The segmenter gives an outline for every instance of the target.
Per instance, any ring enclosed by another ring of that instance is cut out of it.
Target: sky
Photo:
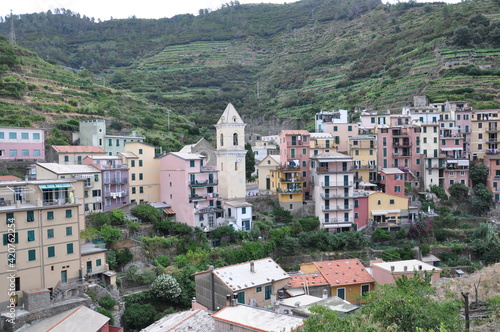
[[[228,0],[124,0],[9,0],[0,0],[0,16],[4,17],[10,15],[10,9],[15,14],[20,14],[40,12],[44,12],[58,8],[64,8],[88,17],[94,17],[95,19],[108,20],[112,17],[115,19],[122,18],[127,18],[135,15],[138,18],[157,18],[172,17],[176,15],[189,13],[197,15],[199,10],[208,8],[214,10],[220,8],[222,4],[231,2]],[[299,0],[239,0],[240,4],[253,3],[291,3]],[[399,0],[383,0],[383,2],[396,2]],[[447,2],[457,2],[461,0],[447,0]],[[425,0],[416,0],[419,2],[425,2]]]
[[[10,15],[10,10],[15,14],[20,14],[40,12],[44,12],[58,8],[64,8],[88,17],[94,17],[95,19],[108,20],[112,17],[115,19],[122,18],[127,18],[134,15],[138,18],[157,18],[172,17],[179,14],[185,14],[189,13],[197,15],[199,10],[208,8],[214,10],[220,8],[222,4],[230,2],[232,0],[126,0],[16,0],[12,1],[6,0],[0,0],[0,16],[4,17]],[[239,0],[240,4],[253,3],[290,3],[298,0]]]

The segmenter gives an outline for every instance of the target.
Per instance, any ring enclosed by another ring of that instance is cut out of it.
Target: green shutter
[[[72,234],[72,227],[70,226],[68,227],[66,227],[66,234],[67,236],[71,236]]]
[[[27,221],[29,222],[33,222],[35,219],[34,215],[34,211],[27,211]]]
[[[73,210],[69,209],[67,210],[66,211],[66,218],[71,218],[72,216],[72,211]]]
[[[35,261],[36,259],[36,250],[34,249],[28,251],[28,261]]]
[[[48,248],[48,255],[49,259],[50,257],[54,257],[55,255],[55,247],[53,246],[49,247]]]
[[[67,246],[67,254],[73,254],[74,252],[73,247],[73,243],[68,243]]]
[[[29,230],[27,234],[28,236],[28,242],[36,241],[35,240],[35,231],[33,230]]]

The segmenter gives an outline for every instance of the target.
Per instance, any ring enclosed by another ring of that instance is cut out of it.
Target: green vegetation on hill
[[[85,69],[77,74],[48,65],[35,56],[31,56],[30,81],[23,79],[25,72],[8,70],[2,74],[3,91],[25,104],[36,98],[38,115],[46,116],[54,111],[66,114],[81,114],[87,117],[96,116],[123,121],[125,128],[144,128],[150,137],[149,142],[153,144],[173,140],[166,148],[172,149],[199,136],[211,138],[215,121],[228,102],[232,102],[252,128],[252,119],[278,118],[302,128],[312,120],[312,115],[319,110],[345,108],[353,111],[357,109],[397,110],[411,102],[414,95],[427,94],[432,102],[451,100],[467,100],[477,109],[497,107],[500,103],[499,91],[500,19],[498,2],[489,0],[464,2],[457,4],[432,3],[424,4],[413,2],[383,5],[380,1],[304,0],[282,5],[241,5],[236,1],[212,12],[202,9],[198,15],[180,15],[169,19],[149,20],[133,18],[100,22],[63,9],[52,12],[16,16],[14,20],[19,44],[35,52],[50,63]],[[164,112],[171,109],[176,132],[164,134],[165,120]],[[59,82],[64,87],[51,91],[34,80]],[[0,25],[0,33],[7,35],[9,23],[7,17]],[[10,103],[2,105],[6,110],[12,107]],[[29,107],[26,115],[36,113]],[[48,99],[54,101],[49,105],[43,102]],[[121,91],[110,90],[104,85]]]

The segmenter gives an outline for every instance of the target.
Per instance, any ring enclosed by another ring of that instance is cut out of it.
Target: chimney
[[[323,299],[327,299],[328,297],[328,293],[327,289],[323,289],[322,293],[322,297]]]
[[[391,271],[393,272],[395,270],[395,266],[390,266]]]
[[[420,272],[421,271],[422,271],[423,268],[422,265],[419,265],[418,267]]]
[[[233,298],[231,302],[231,306],[236,306],[238,296],[237,294],[233,294]]]
[[[404,266],[404,271],[407,271],[407,266]]]
[[[226,306],[231,306],[231,296],[232,295],[228,294],[226,296]]]
[[[253,261],[251,262],[250,263],[250,272],[255,273],[255,265]]]

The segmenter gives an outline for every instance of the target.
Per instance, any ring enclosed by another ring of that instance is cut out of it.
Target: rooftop
[[[107,249],[101,248],[95,244],[90,242],[88,243],[86,243],[80,246],[81,255],[88,255],[107,251]]]
[[[292,312],[302,317],[308,317],[312,315],[312,313],[309,309],[315,305],[319,305],[324,306],[332,310],[343,314],[352,312],[358,309],[359,307],[355,305],[336,296],[333,296],[326,299],[320,299],[320,301],[314,303],[301,305],[301,306],[292,309]]]
[[[243,200],[234,200],[230,201],[226,201],[225,200],[224,205],[229,205],[236,208],[243,207],[249,207],[253,206],[252,204],[247,202]]]
[[[100,173],[99,169],[92,165],[66,165],[55,163],[37,163],[37,165],[46,169],[56,174],[73,174]]]
[[[368,273],[363,265],[357,258],[353,259],[349,259],[328,261],[316,262],[313,263],[331,286],[335,286],[370,283],[374,282],[373,277]]]
[[[414,259],[414,260],[395,261],[391,262],[371,263],[372,268],[374,267],[378,267],[384,270],[393,272],[397,273],[401,273],[407,271],[432,271],[434,270],[439,272],[442,270],[439,268],[419,260]],[[394,270],[391,268],[394,267]]]
[[[314,296],[308,295],[301,295],[293,297],[292,297],[281,300],[280,301],[280,305],[282,305],[292,307],[304,306],[310,304],[316,303],[322,300],[322,298]]]
[[[294,331],[303,326],[303,318],[288,315],[280,314],[270,311],[254,307],[243,305],[237,305],[223,308],[212,316],[214,319],[227,322],[235,325],[239,325],[249,329],[267,332]]]
[[[404,172],[397,168],[382,168],[381,171],[382,173],[389,174],[404,174]]]
[[[287,288],[302,288],[305,286],[311,287],[315,286],[328,285],[328,281],[326,280],[324,276],[319,273],[308,273],[306,274],[302,273],[300,274],[290,275],[290,279]]]
[[[143,332],[162,332],[175,331],[179,332],[183,331],[200,332],[208,332],[215,331],[214,322],[210,314],[203,310],[199,309],[197,310],[191,310],[170,314],[164,317],[145,328],[140,331]]]
[[[51,146],[56,152],[61,153],[98,153],[107,154],[107,153],[103,148],[96,146],[67,146],[53,145]]]

